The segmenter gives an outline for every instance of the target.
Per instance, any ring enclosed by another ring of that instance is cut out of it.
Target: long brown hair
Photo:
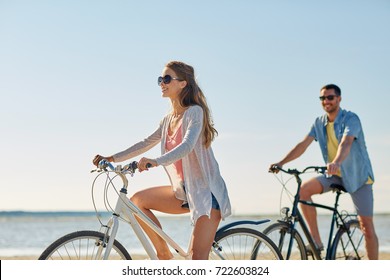
[[[191,66],[182,62],[176,61],[172,61],[168,63],[167,62],[166,67],[174,71],[178,78],[187,82],[186,86],[182,91],[180,95],[180,105],[186,108],[192,105],[198,105],[203,108],[204,118],[203,125],[204,145],[208,148],[211,144],[211,143],[218,134],[217,130],[214,128],[214,124],[212,120],[210,109],[208,107],[205,96],[196,81],[195,76],[194,68]]]

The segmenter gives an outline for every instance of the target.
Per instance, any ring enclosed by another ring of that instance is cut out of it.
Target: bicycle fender
[[[251,220],[242,220],[230,223],[225,225],[219,229],[218,230],[216,233],[217,234],[221,232],[225,231],[230,228],[235,227],[239,225],[258,225],[272,221],[269,219],[262,219],[264,220],[259,220],[255,221]]]

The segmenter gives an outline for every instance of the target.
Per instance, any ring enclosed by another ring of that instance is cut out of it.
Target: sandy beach
[[[96,220],[95,213],[83,212],[48,213],[25,213],[20,214],[16,213],[3,214],[2,220],[0,215],[0,225],[2,229],[0,233],[0,243],[5,245],[0,246],[0,260],[37,260],[42,250],[59,237],[68,232],[72,232],[76,229],[83,228],[96,228]],[[161,222],[164,226],[166,232],[171,233],[171,237],[184,248],[188,243],[188,238],[191,233],[191,227],[181,226],[188,223],[187,217],[161,217]],[[378,215],[376,219],[377,225],[377,233],[379,241],[380,260],[390,260],[390,239],[388,238],[390,213],[382,215]],[[136,260],[144,260],[148,258],[144,252],[133,232],[125,230],[118,232],[117,238],[125,248],[131,248],[130,253],[132,258]],[[327,223],[329,216],[323,214],[320,218],[321,225],[320,230],[324,237],[327,238]],[[238,216],[232,218],[229,222],[241,220],[251,220],[258,219],[258,217],[250,216],[246,217]],[[275,215],[271,219],[278,219]],[[17,236],[14,232],[18,232]]]
[[[38,258],[38,256],[17,256],[7,257],[0,256],[0,260],[37,260]],[[379,255],[379,260],[390,260],[390,252],[380,252]],[[146,255],[132,255],[133,259],[136,260],[144,260],[148,258]]]

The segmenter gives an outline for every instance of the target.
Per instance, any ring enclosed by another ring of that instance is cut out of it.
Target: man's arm
[[[307,135],[304,139],[295,146],[280,162],[270,165],[272,166],[277,165],[281,167],[285,164],[299,157],[303,154],[314,139],[312,136]]]
[[[340,143],[338,147],[337,153],[333,161],[332,162],[327,164],[328,169],[328,173],[332,175],[337,173],[338,172],[342,162],[346,159],[349,154],[352,144],[355,139],[355,137],[354,136],[350,136],[344,135],[342,138]]]

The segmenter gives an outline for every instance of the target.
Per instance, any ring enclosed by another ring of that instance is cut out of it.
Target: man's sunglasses
[[[158,77],[158,84],[160,87],[161,83],[168,84],[173,80],[183,81],[182,79],[176,78],[169,75],[165,75],[164,77]]]
[[[321,96],[318,98],[322,101],[324,101],[326,99],[330,101],[331,101],[336,97],[338,96],[336,95],[329,95],[327,96]]]

